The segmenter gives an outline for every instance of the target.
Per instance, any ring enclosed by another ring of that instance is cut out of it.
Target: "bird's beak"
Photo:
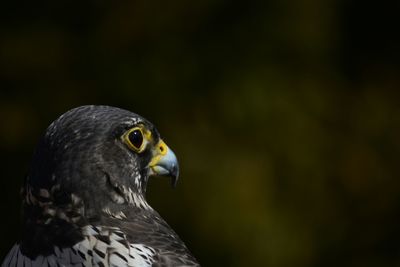
[[[161,140],[156,146],[153,152],[153,157],[149,165],[150,169],[150,176],[166,176],[172,178],[172,186],[175,187],[178,179],[179,173],[179,167],[177,159],[173,151]]]

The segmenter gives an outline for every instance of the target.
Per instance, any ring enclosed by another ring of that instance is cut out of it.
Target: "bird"
[[[22,199],[21,239],[10,249],[1,266],[95,266],[104,267],[111,266],[154,267],[171,266],[200,266],[197,260],[174,231],[146,201],[146,189],[150,176],[169,176],[174,187],[178,181],[179,167],[175,154],[166,144],[153,124],[138,114],[120,108],[102,105],[86,105],[69,110],[52,122],[38,142],[28,174],[24,180],[21,191]]]

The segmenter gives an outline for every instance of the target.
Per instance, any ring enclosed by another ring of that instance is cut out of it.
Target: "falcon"
[[[147,202],[145,196],[147,184],[150,176],[170,176],[174,187],[177,181],[179,170],[177,159],[172,150],[165,144],[156,128],[149,121],[134,113],[119,108],[106,106],[82,106],[64,113],[49,126],[38,144],[34,154],[29,174],[26,178],[22,190],[22,239],[9,251],[1,266],[133,266],[137,267],[154,266],[201,266],[178,236],[153,208]]]

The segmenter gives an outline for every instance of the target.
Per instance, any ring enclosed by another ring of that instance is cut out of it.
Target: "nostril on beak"
[[[158,145],[159,152],[161,155],[165,155],[166,154],[168,149],[167,148],[167,147],[162,141],[161,144]]]

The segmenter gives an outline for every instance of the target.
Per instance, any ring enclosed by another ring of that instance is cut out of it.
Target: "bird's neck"
[[[124,183],[121,183],[121,180],[118,180],[106,173],[107,177],[107,183],[106,189],[104,193],[109,195],[114,205],[115,204],[119,204],[122,206],[132,206],[136,207],[140,209],[146,209],[150,208],[146,200],[145,196],[147,184],[148,176],[142,179],[140,175],[136,175],[136,176],[129,179],[126,179]]]
[[[140,191],[136,191],[131,188],[124,188],[123,194],[125,199],[125,200],[129,206],[133,206],[140,209],[151,209],[151,208],[147,202],[145,197],[145,193]]]

